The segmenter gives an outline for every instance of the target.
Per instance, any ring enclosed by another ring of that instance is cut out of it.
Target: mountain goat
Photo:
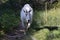
[[[25,4],[21,10],[20,16],[21,16],[22,27],[28,29],[30,26],[32,22],[33,13],[33,9],[32,8],[29,4]]]

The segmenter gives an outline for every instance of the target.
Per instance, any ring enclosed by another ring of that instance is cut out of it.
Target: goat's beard
[[[27,23],[27,30],[30,26],[30,23]]]
[[[29,22],[24,22],[25,28],[28,29],[29,28],[31,23]]]

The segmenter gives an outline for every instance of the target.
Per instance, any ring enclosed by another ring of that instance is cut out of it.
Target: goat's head
[[[27,5],[24,5],[24,9],[23,10],[25,14],[25,19],[27,23],[30,23],[31,19],[32,15],[31,17],[31,12],[32,10],[29,4],[25,4]]]

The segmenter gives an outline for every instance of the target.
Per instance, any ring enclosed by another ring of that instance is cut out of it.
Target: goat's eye
[[[23,11],[25,12],[24,9]]]
[[[31,12],[31,11],[32,10],[28,11]]]

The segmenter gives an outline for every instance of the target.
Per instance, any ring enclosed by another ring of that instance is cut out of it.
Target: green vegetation
[[[34,32],[33,38],[34,36],[36,40],[60,40],[60,31],[58,30],[50,31],[47,29],[43,29],[39,31],[35,33]]]
[[[34,37],[38,40],[47,40],[47,37],[49,33],[49,30],[47,29],[43,29],[39,31],[34,34]]]
[[[33,3],[31,5],[33,5],[33,9],[34,9],[34,16],[33,16],[33,21],[31,26],[30,29],[28,30],[27,35],[25,38],[26,38],[26,40],[32,40],[32,37],[34,37],[36,40],[60,40],[60,2],[57,3],[57,4],[49,4],[49,2],[48,2],[48,5],[45,4],[45,2],[42,2],[42,4],[41,4],[42,6],[39,6],[37,7],[37,5],[34,4],[39,3],[39,5],[40,5],[40,3],[38,1],[35,1],[33,0]],[[11,30],[12,28],[14,28],[14,27],[18,27],[19,23],[20,23],[20,7],[22,7],[23,4],[25,4],[25,2],[28,2],[29,3],[30,1],[29,0],[23,1],[24,3],[21,3],[21,1],[17,1],[17,0],[14,1],[14,0],[11,0],[11,1],[10,0],[2,0],[0,1],[1,3],[0,4],[1,6],[0,6],[0,38],[2,35],[4,35],[5,32]],[[57,26],[58,27],[58,30],[52,30],[51,32],[49,29],[46,28],[46,29],[44,28],[45,26],[52,27],[52,26]],[[40,29],[38,30],[38,28],[43,28],[43,29]],[[18,5],[16,6],[16,2]],[[37,27],[37,30],[36,30]],[[49,8],[49,7],[51,7]],[[31,37],[31,36],[33,36]],[[45,6],[44,6],[45,5]],[[25,39],[24,39],[25,40]]]
[[[59,13],[60,9],[60,3],[58,3],[55,7],[49,10],[45,9],[44,11],[37,11],[36,14],[34,12],[35,16],[34,14],[34,21],[35,19],[38,25],[39,23],[40,28],[42,26],[56,26],[60,27],[60,16],[59,18],[60,14],[60,11]]]
[[[1,24],[1,28],[4,30],[9,29],[12,27],[13,29],[13,27],[17,27],[19,23],[20,19],[19,16],[16,16],[14,11],[10,9],[8,10],[4,9],[6,10],[2,10],[2,14],[0,18],[1,20],[0,19]],[[18,14],[18,13],[17,12],[17,14]]]

